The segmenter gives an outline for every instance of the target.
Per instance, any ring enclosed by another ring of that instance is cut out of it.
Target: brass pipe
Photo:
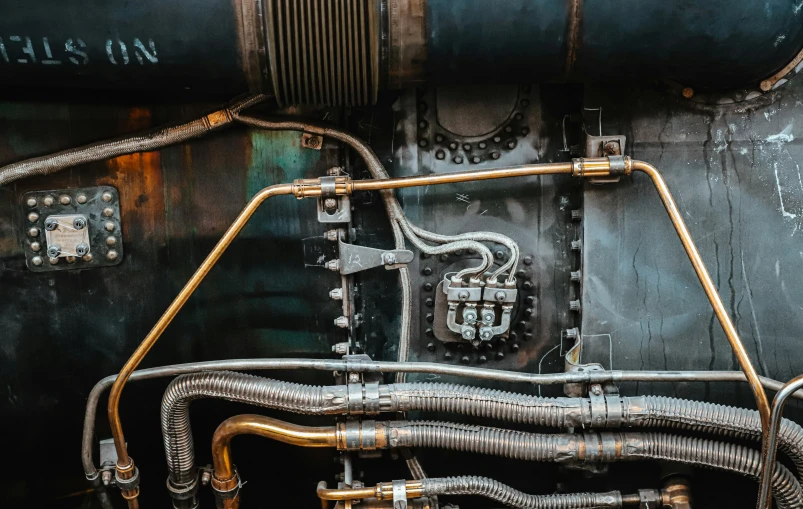
[[[133,475],[134,467],[126,448],[124,435],[119,415],[119,403],[122,390],[127,380],[208,273],[246,224],[254,213],[265,200],[274,196],[292,194],[293,186],[289,184],[280,184],[263,189],[253,197],[227,230],[223,236],[154,326],[120,371],[110,391],[108,407],[108,415],[118,457],[116,468],[119,476],[124,479]],[[129,501],[130,506],[138,494],[132,490],[123,494]]]
[[[359,500],[370,498],[375,498],[380,501],[385,500],[393,500],[393,488],[392,483],[379,483],[374,487],[334,489],[327,489],[327,482],[321,481],[318,485],[317,490],[317,494],[321,500],[334,501]],[[407,498],[419,498],[423,496],[423,486],[421,480],[409,480],[405,482]]]
[[[754,367],[734,325],[709,274],[678,208],[666,183],[659,172],[654,166],[642,161],[632,160],[630,165],[633,171],[641,171],[650,177],[659,195],[697,275],[716,316],[722,327],[739,364],[747,379],[753,393],[761,419],[764,441],[769,429],[770,413],[770,405],[759,376]]]
[[[231,458],[231,440],[238,435],[249,434],[269,438],[285,443],[298,446],[314,448],[337,447],[338,443],[336,426],[320,427],[313,427],[301,426],[258,415],[245,414],[233,417],[226,420],[218,427],[214,434],[212,444],[212,450],[214,470],[214,477],[222,481],[234,477],[235,472]]]

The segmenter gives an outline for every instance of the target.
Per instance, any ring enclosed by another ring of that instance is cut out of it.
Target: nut
[[[338,239],[338,230],[336,229],[330,229],[332,230],[328,230],[324,235],[324,238],[329,241],[336,242]]]
[[[86,219],[82,217],[78,217],[73,220],[73,226],[76,230],[80,230],[86,227],[87,223]]]
[[[334,213],[337,209],[338,203],[336,199],[334,198],[326,198],[323,203],[323,207],[326,212],[330,214]]]
[[[53,245],[49,246],[47,250],[47,253],[50,258],[56,258],[60,255],[61,251],[61,249],[59,245]]]
[[[332,289],[329,293],[329,297],[333,300],[342,300],[343,298],[343,289],[341,288],[334,288],[336,289]]]
[[[335,272],[340,270],[340,263],[339,259],[333,259],[326,262],[326,268],[330,270]]]
[[[344,316],[338,316],[334,321],[334,323],[337,327],[342,328],[348,328],[349,326],[349,321],[348,317]]]
[[[53,231],[57,228],[59,224],[57,220],[51,218],[47,218],[45,222],[45,229],[49,231]]]
[[[358,373],[349,373],[348,379],[350,384],[351,383],[359,383],[360,381],[360,374]]]
[[[201,476],[200,481],[203,486],[204,486],[208,485],[211,480],[211,473],[207,471],[204,471]]]
[[[104,486],[108,486],[111,483],[112,479],[112,475],[111,471],[107,470],[104,470],[101,475],[102,482]]]

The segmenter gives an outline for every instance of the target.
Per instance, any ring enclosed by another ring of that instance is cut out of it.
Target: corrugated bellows
[[[376,0],[266,0],[269,49],[274,90],[280,105],[309,104],[323,106],[328,105],[351,106],[371,104],[375,102],[378,89],[378,16]]]

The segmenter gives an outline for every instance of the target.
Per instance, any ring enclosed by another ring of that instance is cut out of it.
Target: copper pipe
[[[263,189],[252,198],[197,270],[129,359],[119,373],[110,391],[108,407],[108,415],[118,457],[117,467],[118,473],[121,477],[133,471],[133,462],[128,454],[119,413],[119,403],[123,387],[131,374],[137,367],[217,261],[247,223],[253,214],[264,201],[274,196],[292,194],[293,186],[289,184],[280,184]],[[136,493],[124,493],[125,497],[131,496],[129,503],[136,497]]]
[[[247,414],[233,417],[226,420],[218,427],[213,436],[212,447],[214,474],[216,478],[222,480],[234,477],[235,472],[231,458],[231,441],[236,435],[250,434],[272,439],[292,445],[315,448],[336,447],[338,443],[336,426],[322,427],[311,427],[295,425],[260,415],[253,415]]]
[[[320,499],[332,501],[359,500],[370,498],[375,498],[378,500],[393,500],[393,488],[392,483],[379,483],[374,487],[335,489],[327,489],[327,483],[322,481],[318,484],[317,493]],[[423,494],[423,486],[420,480],[405,481],[407,498],[420,498]]]
[[[753,392],[761,420],[764,440],[766,440],[769,428],[770,414],[769,402],[758,375],[731,319],[696,247],[688,229],[666,183],[656,168],[645,162],[633,160],[631,164],[632,170],[642,172],[650,177],[660,197],[707,296],[741,368],[744,373]]]

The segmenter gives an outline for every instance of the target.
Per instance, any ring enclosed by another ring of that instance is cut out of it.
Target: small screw
[[[427,347],[428,351],[433,352],[434,352],[436,348],[435,343],[431,342],[430,341],[427,345]]]
[[[456,156],[453,160],[454,163],[457,164],[461,164],[463,163],[463,159],[462,156]]]
[[[332,289],[329,293],[329,297],[333,300],[342,300],[343,298],[343,292],[342,288],[334,288],[336,289]]]
[[[52,206],[55,202],[55,198],[51,195],[47,195],[43,200],[43,204],[46,206]]]
[[[104,208],[102,212],[104,216],[108,217],[112,217],[114,215],[114,211],[112,208],[108,207],[106,208]]]
[[[111,201],[113,197],[111,193],[107,191],[102,194],[101,197],[104,202],[111,202]]]
[[[383,256],[383,263],[388,266],[396,264],[397,260],[396,255],[393,253],[388,252],[390,253],[384,253]]]
[[[446,159],[445,158],[445,152],[442,150],[438,150],[436,153],[436,158],[440,160]]]
[[[350,383],[359,383],[360,379],[360,377],[359,373],[349,373],[348,379]]]
[[[464,290],[458,293],[458,299],[461,301],[466,301],[469,297],[469,292]]]
[[[75,251],[78,256],[82,256],[86,255],[89,251],[89,247],[86,243],[81,243],[77,245],[76,244]]]
[[[61,195],[59,199],[59,202],[63,205],[68,205],[71,203],[71,199],[70,196],[66,195]]]
[[[334,325],[340,328],[348,328],[349,324],[349,320],[348,317],[344,316],[338,316],[334,321]]]
[[[422,273],[423,275],[428,276],[432,274],[432,270],[430,267],[426,267],[422,269]]]
[[[28,214],[27,218],[29,222],[34,223],[39,219],[39,215],[35,212],[32,212]]]
[[[47,248],[47,253],[50,258],[57,258],[61,252],[60,246],[56,245],[52,245]]]
[[[330,270],[335,272],[340,270],[340,263],[339,259],[333,259],[326,262],[326,268]]]
[[[49,218],[45,220],[45,229],[49,231],[53,231],[54,230],[58,227],[58,223],[55,219]]]
[[[28,207],[35,207],[37,204],[37,199],[32,197],[27,199],[26,203]]]
[[[499,250],[495,252],[495,257],[498,259],[502,259],[504,256],[504,252],[500,250]]]
[[[531,256],[527,256],[523,259],[523,263],[526,265],[532,265],[533,261],[533,259]]]
[[[581,309],[581,304],[580,300],[571,300],[569,304],[570,310],[574,312],[579,312]]]
[[[115,225],[114,223],[109,221],[104,224],[104,227],[106,231],[111,232],[115,230]]]
[[[572,271],[570,274],[570,280],[573,282],[580,282],[582,277],[581,272],[582,271]]]
[[[115,250],[110,250],[106,255],[107,260],[111,261],[115,261],[118,257],[118,252]]]
[[[337,200],[334,198],[326,198],[323,203],[323,207],[326,212],[330,214],[334,213],[337,209]]]
[[[40,232],[38,228],[34,227],[33,227],[28,230],[28,235],[31,237],[36,237],[38,236]]]
[[[211,476],[210,472],[206,471],[201,475],[200,483],[205,486],[208,485],[211,480]]]
[[[92,254],[90,253],[88,253],[82,256],[82,260],[85,262],[89,262],[93,261],[94,258]]]
[[[36,256],[31,259],[31,263],[35,266],[40,266],[43,264],[43,260],[42,257],[38,256]]]
[[[80,204],[85,204],[87,201],[87,196],[84,194],[79,194],[78,196],[77,194],[76,201]]]
[[[85,218],[81,217],[78,217],[73,220],[73,226],[76,230],[80,230],[86,227],[87,223]]]
[[[35,252],[36,252],[40,251],[41,247],[40,243],[38,242],[31,242],[30,247],[31,250]]]

